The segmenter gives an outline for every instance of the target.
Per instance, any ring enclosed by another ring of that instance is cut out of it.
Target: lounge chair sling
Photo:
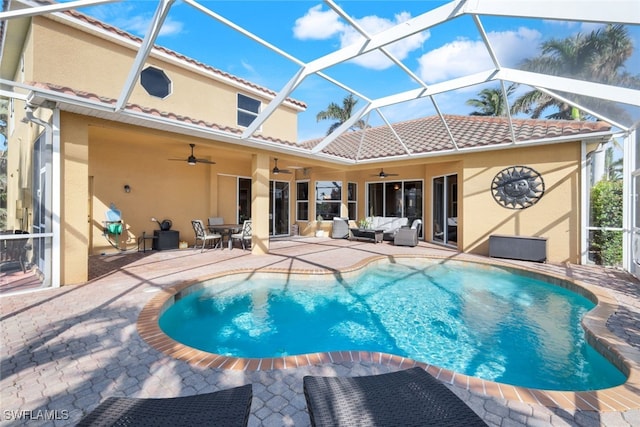
[[[210,393],[183,397],[167,398],[141,398],[111,397],[106,400],[81,420],[78,426],[155,426],[194,426],[198,425],[240,427],[247,426],[252,400],[252,384],[242,386]]]
[[[371,427],[376,426],[432,426],[437,427],[462,426],[466,427],[479,426],[486,426],[483,420],[449,389],[421,368],[417,367],[406,370],[385,374],[356,377],[327,377],[305,376],[302,381],[312,426],[320,427],[355,426]]]

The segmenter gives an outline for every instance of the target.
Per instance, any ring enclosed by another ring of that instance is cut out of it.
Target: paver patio
[[[362,360],[348,360],[287,369],[252,371],[203,368],[169,357],[150,346],[137,334],[138,316],[145,304],[156,295],[158,290],[190,280],[239,269],[279,268],[309,271],[346,269],[370,257],[418,254],[475,259],[444,248],[423,243],[414,248],[323,238],[299,238],[272,241],[270,255],[256,256],[240,249],[199,251],[191,249],[110,255],[92,258],[90,272],[95,278],[86,284],[0,298],[2,354],[0,389],[2,425],[72,425],[108,396],[166,397],[192,395],[252,383],[254,394],[249,426],[309,426],[302,384],[303,375],[361,375],[388,372],[399,367]],[[564,426],[640,426],[640,406],[623,412],[565,410],[480,395],[459,386],[447,385],[491,426],[543,425]],[[608,289],[621,306],[607,322],[608,329],[636,354],[640,354],[640,283],[625,272],[584,266],[522,263],[513,261],[508,263],[563,275]]]

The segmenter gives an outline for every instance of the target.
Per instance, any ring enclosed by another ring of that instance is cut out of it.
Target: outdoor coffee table
[[[350,228],[351,234],[351,240],[364,240],[373,241],[374,243],[378,243],[383,241],[383,237],[384,229],[370,229],[354,228]]]

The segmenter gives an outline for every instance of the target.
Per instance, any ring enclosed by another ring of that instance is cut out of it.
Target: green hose
[[[111,223],[107,225],[107,230],[109,234],[114,234],[118,235],[122,234],[122,224],[120,223]]]

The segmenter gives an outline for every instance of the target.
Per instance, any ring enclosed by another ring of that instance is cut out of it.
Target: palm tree
[[[624,158],[620,157],[614,161],[614,147],[608,147],[605,152],[605,165],[606,179],[611,181],[622,180],[623,166],[623,159]]]
[[[342,107],[335,103],[334,102],[330,103],[326,110],[319,112],[316,117],[317,121],[331,119],[336,120],[329,128],[326,134],[328,135],[331,133],[346,121],[352,116],[354,108],[358,101],[351,93],[343,99]],[[364,120],[360,119],[349,129],[353,130],[366,128],[366,124]]]
[[[627,29],[623,26],[618,24],[614,25],[610,24],[586,35],[580,33],[575,36],[560,40],[552,39],[542,43],[541,48],[542,54],[538,57],[526,60],[520,65],[524,70],[608,84],[616,84],[640,89],[640,76],[633,76],[624,71],[624,64],[633,52],[633,44]],[[511,109],[512,113],[527,113],[533,118],[540,118],[547,109],[554,108],[558,110],[546,117],[556,119],[585,119],[584,115],[572,108],[569,104],[559,101],[544,93],[533,89],[516,99]],[[620,114],[620,109],[610,105],[603,108],[608,108],[610,113]],[[605,105],[600,103],[601,108]]]
[[[475,107],[476,111],[471,112],[470,115],[475,116],[506,116],[508,107],[507,99],[511,95],[515,89],[515,84],[511,84],[506,90],[507,96],[506,100],[500,87],[496,88],[487,88],[480,91],[477,98],[470,99],[466,101],[466,104]]]

